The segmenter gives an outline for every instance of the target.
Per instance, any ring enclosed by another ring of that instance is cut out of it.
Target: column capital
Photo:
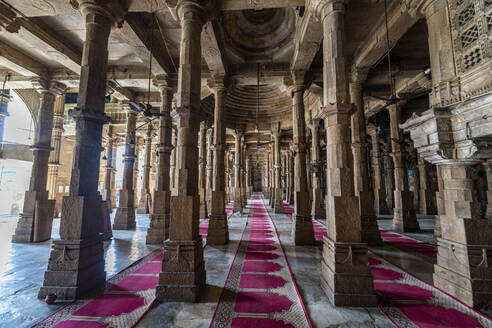
[[[52,94],[56,96],[60,96],[64,94],[65,93],[67,88],[65,84],[56,81],[52,81],[50,78],[46,77],[42,77],[35,79],[31,80],[31,82],[34,88],[40,93],[48,93]]]
[[[176,91],[177,81],[177,75],[175,74],[159,74],[154,78],[153,83],[161,92],[161,94],[164,92],[174,92]]]
[[[316,118],[324,119],[332,115],[338,114],[342,114],[349,115],[353,113],[354,107],[352,104],[342,103],[336,103],[332,104],[329,104],[325,106],[321,107],[320,111],[317,114]]]
[[[363,86],[363,85],[367,78],[370,68],[368,67],[360,67],[353,65],[351,67],[350,74],[349,78],[350,76],[349,82],[355,86],[360,88],[361,90]]]
[[[346,4],[349,0],[313,0],[311,3],[313,9],[316,14],[317,18],[323,21],[326,16],[334,12],[339,12],[344,13],[346,9]]]
[[[208,18],[211,10],[211,1],[205,0],[179,0],[175,8],[178,19],[181,21],[188,19],[198,23],[202,26],[204,25]]]
[[[129,7],[130,1],[126,0],[112,0],[108,1],[102,0],[79,0],[79,4],[78,7],[82,14],[85,16],[92,14],[95,14],[103,16],[110,20],[113,23],[122,24]]]

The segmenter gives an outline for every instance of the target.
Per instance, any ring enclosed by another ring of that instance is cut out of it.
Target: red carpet
[[[258,194],[254,195],[253,208],[244,231],[235,257],[232,264],[213,318],[210,327],[255,328],[279,328],[312,327],[296,286],[274,224],[266,211]]]
[[[385,243],[388,243],[403,250],[404,251],[409,252],[419,257],[428,262],[432,263],[436,263],[437,255],[437,248],[433,245],[428,244],[415,239],[396,232],[381,229],[380,231],[381,237]]]
[[[38,328],[45,327],[70,328],[133,327],[147,311],[155,299],[155,288],[158,282],[158,274],[161,270],[162,255],[161,250],[157,249],[106,281],[105,293],[97,297],[73,302],[62,308],[32,327]]]
[[[375,289],[381,296],[379,308],[388,319],[397,327],[441,328],[492,327],[492,321],[480,313],[462,303],[458,300],[433,286],[426,283],[386,260],[372,253],[370,257],[371,271],[373,275]]]

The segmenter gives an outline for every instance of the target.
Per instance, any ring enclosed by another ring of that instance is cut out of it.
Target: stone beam
[[[39,76],[41,75],[44,68],[42,64],[13,47],[6,43],[2,41],[0,41],[0,61],[0,65],[4,66],[24,76],[30,77]]]
[[[227,70],[221,50],[219,45],[219,41],[217,37],[219,35],[217,31],[216,22],[208,21],[204,26],[201,35],[201,44],[203,45],[202,54],[203,57],[207,63],[209,69],[213,75],[220,76],[225,76]]]
[[[244,10],[255,9],[255,10],[271,8],[292,7],[297,7],[305,5],[305,0],[264,0],[260,1],[244,0],[219,0],[217,7],[221,10],[225,11],[232,10]]]
[[[291,63],[291,71],[308,71],[315,56],[319,49],[323,38],[323,28],[316,16],[314,9],[311,6],[305,13],[296,31],[295,46],[294,52]]]

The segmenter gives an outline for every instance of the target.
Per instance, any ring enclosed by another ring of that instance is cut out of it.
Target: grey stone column
[[[384,175],[384,179],[386,190],[386,206],[390,214],[393,214],[394,202],[394,172],[393,161],[391,157],[391,139],[389,136],[388,139],[385,143],[383,149],[383,155]]]
[[[180,61],[178,81],[177,103],[174,115],[176,119],[178,130],[176,151],[177,155],[176,168],[177,172],[176,193],[171,196],[171,215],[169,239],[165,240],[161,274],[156,291],[156,299],[160,301],[196,301],[202,288],[205,284],[206,276],[203,254],[202,238],[199,234],[199,217],[198,166],[197,140],[200,118],[201,47],[200,35],[207,16],[206,10],[203,6],[206,2],[200,1],[184,0],[177,3],[177,13],[181,23]]]
[[[112,23],[121,21],[127,9],[120,6],[120,2],[110,2],[111,10],[106,7],[98,7],[93,1],[79,1],[79,7],[86,21],[86,41],[84,42],[77,108],[72,115],[76,123],[76,140],[73,152],[72,171],[69,196],[63,197],[62,213],[60,225],[60,239],[53,241],[47,269],[38,297],[43,298],[50,293],[57,294],[57,300],[72,300],[91,291],[101,290],[105,287],[104,254],[103,243],[99,230],[94,228],[101,225],[101,197],[98,193],[98,185],[102,132],[102,125],[110,120],[104,113],[109,35]],[[111,12],[112,16],[106,16]]]
[[[319,130],[319,126],[320,120],[317,118],[312,119],[311,130],[312,141],[311,144],[311,167],[313,172],[312,177],[312,205],[311,214],[317,219],[326,219],[326,211],[324,207],[324,202],[322,190],[322,167],[320,155]]]
[[[112,168],[111,175],[111,181],[113,182],[113,186],[111,194],[111,209],[116,208],[116,191],[114,187],[114,183],[116,180],[116,174],[117,154],[117,143],[119,139],[115,138],[113,141],[112,150],[112,154],[111,165],[113,169]]]
[[[345,2],[336,0],[319,1],[317,11],[323,24],[323,57],[324,65],[323,76],[324,106],[320,112],[320,118],[324,118],[327,146],[327,194],[326,198],[327,224],[328,230],[323,242],[322,273],[322,279],[321,284],[331,303],[337,306],[376,306],[377,298],[373,290],[373,282],[368,263],[366,243],[362,242],[361,229],[361,222],[358,197],[355,196],[350,133],[350,116],[353,111],[353,106],[349,104],[348,82],[343,47]]]
[[[242,131],[236,129],[235,138],[234,173],[234,197],[233,212],[242,212],[241,188],[241,166],[240,162],[241,158],[241,147]]]
[[[212,151],[213,145],[213,128],[209,127],[207,130],[206,136],[207,150],[206,173],[206,192],[205,196],[207,207],[207,214],[210,214],[211,206],[211,193],[213,182],[213,149]]]
[[[293,98],[293,144],[292,148],[294,153],[294,207],[293,220],[291,234],[291,238],[296,245],[311,245],[315,243],[311,214],[311,210],[309,202],[309,192],[307,183],[306,166],[306,150],[307,150],[305,121],[304,112],[304,92],[305,88],[304,83],[304,72],[292,72],[292,76],[294,84],[291,88],[291,94]]]
[[[294,205],[294,185],[295,181],[294,156],[293,152],[289,149],[287,160],[288,165],[289,169],[288,168],[289,180],[289,196],[287,200],[288,204],[293,205]]]
[[[170,160],[170,186],[171,194],[175,194],[174,193],[176,186],[176,161],[177,153],[176,155],[177,136],[176,129],[172,128],[172,142],[171,140],[172,148]],[[171,128],[172,126],[172,119],[171,121]]]
[[[140,173],[139,167],[140,153],[142,148],[141,146],[141,142],[138,137],[137,135],[135,138],[135,155],[133,169],[133,184],[134,206],[135,210],[138,204],[138,194],[137,190],[138,186],[138,181],[140,176],[139,171]]]
[[[274,163],[273,167],[275,172],[273,173],[274,179],[274,188],[273,207],[275,213],[285,213],[283,205],[282,195],[281,180],[281,164],[280,157],[281,153],[280,148],[280,135],[279,124],[274,124],[272,127],[272,133],[274,141],[273,153]]]
[[[53,125],[51,143],[52,151],[50,154],[48,165],[48,170],[47,189],[49,193],[48,198],[51,199],[56,199],[56,194],[57,192],[56,187],[60,163],[61,147],[61,141],[63,130],[64,111],[65,103],[65,93],[64,93],[56,97],[54,105]],[[54,211],[55,215],[59,212],[55,204],[55,209]]]
[[[484,163],[484,168],[487,181],[487,187],[488,185],[487,194],[487,205],[485,215],[486,218],[492,221],[492,160],[488,160],[488,161]]]
[[[226,144],[225,121],[225,102],[226,92],[223,80],[214,79],[213,89],[215,98],[213,143],[212,147],[213,153],[213,182],[211,188],[211,214],[208,228],[207,243],[212,245],[217,244],[226,244],[229,240],[229,235],[227,219],[225,208],[226,197],[225,196],[226,173],[227,171],[224,166],[224,156]]]
[[[351,78],[349,85],[350,101],[355,107],[355,111],[351,117],[352,150],[354,162],[354,187],[355,195],[358,196],[359,204],[359,210],[361,218],[362,241],[371,246],[381,245],[382,241],[380,235],[376,216],[374,212],[374,195],[371,186],[370,174],[367,160],[368,156],[366,136],[366,126],[364,112],[362,93],[362,85],[366,78],[368,73],[368,69],[359,69],[354,67],[352,71]]]
[[[270,178],[270,167],[269,152],[267,152],[266,157],[265,174],[264,172],[266,182],[265,187],[263,193],[266,199],[267,197],[268,201],[270,197],[270,183],[271,185]]]
[[[134,166],[138,155],[135,152],[137,148],[136,143],[136,128],[137,112],[125,104],[125,110],[127,118],[126,125],[125,150],[123,157],[124,168],[123,169],[123,178],[122,189],[120,190],[119,203],[115,216],[113,226],[113,230],[128,230],[136,228],[135,213],[135,170]]]
[[[199,136],[198,141],[199,171],[199,178],[198,176],[199,184],[200,207],[199,218],[207,218],[208,214],[206,198],[206,166],[207,162],[206,151],[206,122],[202,121],[200,125]]]
[[[241,173],[240,177],[241,181],[241,206],[244,210],[247,204],[246,187],[246,148],[245,139],[246,137],[243,133],[243,139],[241,145],[241,157],[240,161],[241,167]]]
[[[113,164],[113,148],[114,150],[113,143],[113,126],[110,124],[108,124],[107,131],[107,140],[105,150],[106,161],[104,179],[104,188],[102,192],[102,201],[108,201],[109,205],[113,204],[112,198],[114,186],[113,173],[114,169]]]
[[[429,183],[428,176],[428,165],[423,158],[424,157],[418,156],[418,166],[420,182],[419,184],[420,190],[418,191],[419,195],[419,210],[421,214],[425,215],[436,214],[435,202],[434,202]]]
[[[270,170],[269,174],[270,178],[270,193],[269,204],[273,209],[274,204],[275,192],[275,177],[274,158],[274,147],[272,144],[270,147],[270,151],[268,155],[270,164]]]
[[[0,97],[0,159],[4,158],[3,157],[2,153],[3,149],[3,140],[4,136],[5,122],[6,118],[10,115],[8,111],[8,103],[10,99],[10,94],[9,90],[5,90],[3,95],[0,94],[3,97]]]
[[[395,183],[394,198],[393,223],[393,227],[396,231],[411,232],[415,232],[420,231],[413,204],[413,199],[412,194],[409,189],[407,168],[405,164],[402,144],[403,140],[402,136],[402,132],[399,127],[401,112],[401,101],[400,103],[391,105],[388,108],[390,116],[391,145],[394,168],[394,179]]]
[[[25,192],[23,210],[19,217],[15,233],[12,238],[12,242],[19,243],[40,242],[51,238],[51,231],[54,212],[55,200],[50,200],[47,188],[48,170],[50,153],[52,149],[51,145],[54,111],[54,104],[56,97],[64,93],[65,89],[65,85],[52,81],[47,77],[32,81],[33,85],[41,95],[41,100],[37,118],[37,126],[35,132],[33,145],[31,147],[33,154],[33,161],[29,189]]]
[[[145,139],[144,152],[143,177],[143,181],[142,188],[140,191],[140,197],[139,204],[137,209],[137,213],[146,214],[150,213],[149,203],[152,199],[150,191],[150,171],[152,167],[151,162],[152,138],[152,129],[153,127],[151,122],[149,122],[147,127],[147,131]]]
[[[173,91],[173,87],[172,80],[166,76],[158,76],[154,84],[160,89],[161,101],[158,133],[157,156],[157,161],[156,180],[153,195],[153,204],[150,216],[150,225],[147,233],[146,244],[162,244],[169,236],[170,208],[171,197],[170,184],[172,177],[170,173],[170,167],[171,155],[173,147],[171,142],[173,132],[171,115],[170,117]]]
[[[380,150],[379,141],[379,128],[372,124],[367,126],[367,131],[371,138],[371,142],[372,146],[371,149],[372,167],[374,176],[373,179],[374,206],[374,211],[376,215],[387,214],[388,212],[386,205],[386,192],[385,187],[383,182],[382,171],[382,158]]]

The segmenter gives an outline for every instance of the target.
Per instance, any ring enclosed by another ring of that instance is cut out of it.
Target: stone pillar
[[[293,205],[295,200],[294,197],[294,188],[295,178],[294,173],[295,175],[294,166],[294,156],[293,152],[289,150],[287,158],[288,167],[289,167],[288,171],[289,179],[289,196],[287,200],[288,204]]]
[[[241,166],[240,162],[241,156],[241,145],[242,131],[236,129],[235,138],[235,147],[234,170],[234,197],[233,212],[242,212],[241,188]]]
[[[33,162],[29,188],[25,193],[23,210],[19,217],[15,233],[12,238],[12,242],[17,243],[21,243],[40,242],[51,238],[52,221],[54,212],[55,200],[49,198],[49,194],[47,190],[48,169],[50,153],[52,149],[51,145],[55,98],[63,94],[65,90],[65,85],[52,81],[47,77],[32,81],[33,85],[41,95],[41,100],[37,118],[37,124],[35,132],[33,145],[30,147],[33,151]]]
[[[146,136],[145,140],[143,172],[143,182],[142,187],[140,191],[140,197],[139,204],[137,209],[137,213],[146,214],[150,213],[149,203],[152,201],[150,190],[150,171],[152,167],[151,162],[152,140],[152,129],[153,127],[151,122],[148,122]]]
[[[160,89],[161,101],[158,133],[157,156],[157,160],[156,181],[153,196],[153,204],[150,216],[150,225],[147,233],[146,244],[162,244],[165,240],[169,238],[169,229],[171,200],[170,181],[173,177],[170,174],[170,166],[171,154],[173,147],[171,142],[173,133],[171,116],[170,118],[173,90],[170,78],[166,76],[158,76],[154,84]]]
[[[225,178],[224,157],[226,144],[225,117],[225,104],[226,92],[223,80],[216,79],[213,84],[213,88],[215,100],[213,139],[213,144],[211,148],[213,152],[213,182],[211,186],[211,214],[208,228],[207,243],[212,245],[219,244],[226,244],[229,240],[227,217],[225,210],[225,205],[226,201],[225,196]]]
[[[265,176],[266,184],[263,193],[264,195],[269,201],[270,197],[270,183],[271,185],[270,178],[270,166],[269,153],[268,151],[266,155]]]
[[[280,147],[280,133],[279,124],[275,124],[272,128],[272,133],[274,141],[274,149],[273,153],[274,161],[274,188],[273,207],[275,213],[285,213],[283,205],[282,195],[281,180],[281,163],[280,158],[281,154]]]
[[[212,137],[213,139],[213,129],[211,127],[207,129],[206,137],[207,149],[206,172],[206,198],[205,196],[207,207],[207,217],[210,213],[211,207],[211,193],[213,182],[213,153],[212,148],[213,142]]]
[[[136,128],[137,112],[125,105],[126,119],[125,153],[123,155],[123,164],[124,162],[122,189],[120,190],[119,203],[114,219],[113,230],[130,230],[136,228],[135,213],[135,173],[134,164],[136,167],[136,159],[139,155],[135,153],[137,147],[136,144]]]
[[[402,131],[399,127],[402,102],[388,106],[388,110],[390,115],[390,126],[392,155],[394,167],[394,179],[395,183],[394,198],[393,221],[393,229],[397,231],[408,232],[418,232],[420,230],[413,205],[413,199],[412,194],[409,189],[407,168],[404,160]]]
[[[113,169],[112,168],[111,176],[111,180],[114,186],[116,170],[117,158],[117,144],[118,138],[115,138],[115,140],[113,140],[112,153],[111,165]],[[111,209],[112,209],[116,207],[116,191],[114,187],[113,189],[112,187],[111,196],[111,205],[110,203]]]
[[[198,144],[199,143],[198,151],[199,157],[199,187],[200,205],[199,218],[207,218],[208,216],[206,197],[207,190],[206,189],[206,166],[207,162],[206,151],[206,122],[202,121],[200,125]]]
[[[54,105],[53,126],[51,142],[52,151],[50,154],[48,165],[48,176],[47,181],[48,199],[56,199],[56,194],[57,192],[56,187],[60,163],[61,147],[61,141],[63,130],[64,111],[65,103],[65,95],[64,93],[56,97]],[[55,217],[61,210],[56,208],[56,202],[54,211]]]
[[[378,302],[373,290],[373,281],[368,263],[366,244],[362,242],[361,229],[361,223],[358,198],[354,195],[354,185],[350,133],[350,116],[354,108],[349,103],[348,83],[343,48],[345,2],[336,0],[328,0],[319,2],[317,11],[323,24],[323,58],[324,62],[323,79],[324,106],[320,112],[320,118],[324,118],[327,146],[327,194],[326,198],[327,232],[323,242],[322,273],[322,280],[321,284],[332,304],[336,306],[375,306]]]
[[[441,166],[437,165],[439,166],[436,166],[436,170],[438,185],[438,190],[436,193],[436,204],[438,215],[436,215],[435,223],[434,234],[437,237],[441,237],[441,224],[440,224],[442,215],[443,216],[445,216],[446,212],[446,210],[444,202],[444,188],[442,176],[441,171]]]
[[[241,146],[241,157],[240,161],[241,165],[241,173],[240,177],[241,181],[241,206],[244,210],[247,204],[246,185],[246,151],[245,136],[243,133],[243,140]]]
[[[2,155],[3,147],[3,141],[6,117],[10,116],[10,115],[8,111],[8,103],[10,100],[10,91],[7,89],[8,90],[4,90],[4,94],[0,94],[0,159],[4,158],[3,157]]]
[[[152,165],[151,169],[150,170],[149,185],[149,189],[153,192],[155,189],[156,169],[156,165]],[[158,152],[157,145],[155,145],[152,150],[151,153],[151,163],[157,163],[157,154]],[[155,144],[156,144],[154,140],[153,142]]]
[[[47,294],[54,293],[58,300],[72,300],[91,291],[103,290],[105,285],[104,256],[103,242],[98,228],[101,224],[102,213],[101,204],[101,197],[98,192],[98,182],[103,124],[109,119],[104,113],[109,35],[112,23],[121,21],[127,8],[121,8],[121,2],[104,2],[112,8],[98,6],[92,1],[79,1],[79,7],[86,21],[86,38],[84,43],[79,87],[78,104],[72,115],[75,121],[76,140],[73,152],[72,171],[69,196],[63,197],[62,212],[60,227],[60,239],[54,240],[43,284],[38,295],[39,298],[45,298]]]
[[[387,140],[389,141],[385,143],[383,150],[384,177],[385,184],[386,190],[386,206],[390,214],[393,214],[394,202],[394,172],[393,161],[391,157],[391,143],[390,145],[391,140]]]
[[[487,192],[487,205],[485,214],[485,218],[486,218],[492,221],[492,160],[488,160],[484,165],[484,169],[487,181],[487,187],[488,185]]]
[[[270,165],[270,170],[269,174],[270,176],[270,193],[269,204],[273,209],[274,204],[275,192],[275,177],[274,158],[274,147],[275,146],[271,145],[269,154],[268,154]]]
[[[171,151],[171,159],[170,163],[171,167],[170,173],[171,179],[170,184],[171,194],[174,194],[176,189],[176,145],[178,144],[177,137],[176,129],[172,128],[172,119],[171,122],[172,134],[171,143],[173,147]]]
[[[374,205],[374,211],[376,215],[387,214],[388,212],[386,205],[386,193],[385,186],[383,182],[382,173],[382,158],[380,150],[379,141],[380,136],[379,133],[379,127],[371,124],[367,126],[367,131],[371,138],[371,152],[373,175],[373,183]]]
[[[411,146],[409,147],[409,151],[411,158],[411,167],[413,175],[413,203],[414,209],[416,213],[419,208],[419,201],[420,181],[420,177],[418,165],[418,156],[417,151]]]
[[[311,214],[317,219],[326,219],[326,212],[324,207],[324,203],[322,189],[322,180],[321,176],[322,172],[322,167],[320,155],[319,130],[319,124],[320,120],[318,118],[314,118],[310,127],[311,129],[312,142],[311,143],[311,168],[313,172],[312,177],[312,205]]]
[[[488,263],[492,257],[492,248],[491,243],[492,229],[487,219],[481,216],[479,195],[475,184],[476,176],[476,169],[468,163],[456,161],[440,167],[443,189],[443,202],[447,213],[440,215],[442,231],[442,235],[438,240],[438,260],[434,267],[433,279],[435,286],[449,293],[465,303],[476,308],[489,308],[492,303],[492,272],[488,266]]]
[[[102,191],[102,200],[107,201],[109,206],[113,203],[112,197],[113,193],[114,181],[112,178],[114,169],[113,165],[113,148],[114,150],[113,143],[113,126],[110,124],[108,124],[107,131],[107,140],[105,150],[106,161],[104,179],[104,188]]]
[[[436,212],[435,205],[429,184],[428,177],[428,168],[427,170],[428,165],[423,158],[424,157],[418,156],[418,167],[420,182],[419,184],[420,190],[418,191],[419,195],[419,210],[420,214],[426,215],[435,214]]]
[[[292,72],[293,84],[290,91],[293,98],[293,141],[294,163],[294,207],[293,220],[291,234],[291,238],[296,245],[313,245],[315,241],[309,201],[309,191],[307,183],[306,166],[306,152],[307,148],[304,110],[304,92],[305,88],[304,81],[304,72]]]
[[[138,187],[139,175],[139,164],[141,147],[140,146],[141,142],[140,142],[138,137],[136,135],[135,140],[135,158],[133,168],[134,168],[133,175],[133,183],[134,207],[135,209],[138,202],[138,192],[136,192]]]
[[[355,196],[357,196],[359,201],[359,209],[361,221],[362,237],[362,241],[371,246],[381,245],[382,241],[380,235],[376,216],[374,212],[374,197],[372,189],[369,168],[367,160],[368,156],[366,136],[366,127],[362,94],[363,83],[366,79],[368,73],[368,69],[359,69],[354,67],[352,71],[351,78],[349,85],[350,101],[355,107],[355,111],[351,117],[351,122],[352,150],[354,162],[354,184]]]
[[[196,301],[205,283],[206,275],[203,257],[203,248],[202,239],[199,233],[198,163],[197,140],[200,118],[201,46],[200,39],[202,28],[206,18],[205,1],[185,0],[177,3],[177,13],[181,23],[180,62],[178,80],[177,105],[174,114],[177,123],[178,131],[176,151],[177,155],[176,167],[177,171],[176,194],[171,196],[170,234],[164,245],[162,267],[156,292],[156,299],[160,301]]]

